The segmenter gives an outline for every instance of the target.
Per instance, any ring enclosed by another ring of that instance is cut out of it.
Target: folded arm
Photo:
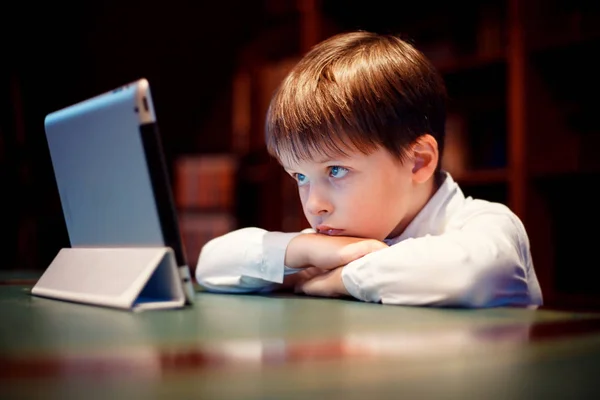
[[[460,229],[452,229],[440,235],[408,239],[345,265],[342,275],[344,285],[351,295],[364,301],[392,304],[467,307],[487,307],[507,305],[526,306],[541,304],[541,297],[529,255],[529,246],[525,232],[518,220],[510,215],[489,213],[471,217]]]
[[[199,284],[210,291],[234,293],[249,292],[263,292],[295,287],[308,294],[327,296],[349,295],[367,302],[380,302],[388,304],[467,307],[518,306],[537,306],[543,302],[529,253],[529,244],[524,228],[515,216],[505,213],[486,213],[471,217],[459,227],[454,227],[439,235],[408,239],[388,247],[380,242],[355,238],[334,238],[316,234],[299,237],[300,233],[268,232],[258,228],[244,228],[212,240],[202,248],[195,276]],[[317,266],[322,273],[313,273]],[[297,277],[291,275],[303,270]]]
[[[258,228],[243,228],[211,240],[201,250],[195,274],[198,283],[207,290],[218,292],[239,293],[272,291],[279,288],[283,283],[285,274],[291,274],[301,270],[284,268],[285,251],[290,240],[301,233],[299,232],[293,233],[271,232]]]

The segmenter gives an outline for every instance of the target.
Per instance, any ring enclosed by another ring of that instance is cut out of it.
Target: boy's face
[[[339,156],[332,159],[326,158],[295,162],[284,155],[280,159],[284,168],[298,183],[300,197],[304,213],[312,228],[323,234],[370,238],[381,240],[399,235],[414,217],[423,204],[418,204],[420,196],[416,195],[416,184],[413,180],[413,162],[402,163],[383,148],[379,148],[367,155],[359,151],[346,150],[347,156]]]

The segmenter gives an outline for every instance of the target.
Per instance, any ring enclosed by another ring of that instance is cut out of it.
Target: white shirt
[[[465,197],[459,186],[447,173],[446,179],[434,195],[399,237],[384,240],[390,247],[369,254],[346,265],[342,272],[342,280],[347,290],[353,297],[368,302],[403,305],[469,307],[519,306],[534,308],[542,304],[542,294],[533,266],[527,234],[519,218],[503,204]],[[309,230],[293,233],[269,232],[259,228],[243,228],[211,240],[202,248],[196,270],[196,281],[208,291],[231,293],[270,291],[283,281],[284,275],[300,271],[284,266],[286,247],[292,238]]]

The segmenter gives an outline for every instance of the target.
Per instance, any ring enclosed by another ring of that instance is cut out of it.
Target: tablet
[[[49,114],[44,121],[46,137],[71,247],[110,246],[166,246],[172,248],[178,265],[187,304],[193,304],[194,291],[184,249],[149,84],[145,78],[133,82]]]

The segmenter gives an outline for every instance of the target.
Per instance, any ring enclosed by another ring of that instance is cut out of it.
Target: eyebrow
[[[326,156],[323,156],[323,158],[317,159],[305,160],[308,162],[319,164],[334,163],[339,163],[343,164],[344,163],[344,159],[349,159],[352,157],[347,157],[343,156],[339,156],[335,158]],[[286,171],[290,171],[291,169],[288,165],[284,164],[280,159],[280,164]]]

